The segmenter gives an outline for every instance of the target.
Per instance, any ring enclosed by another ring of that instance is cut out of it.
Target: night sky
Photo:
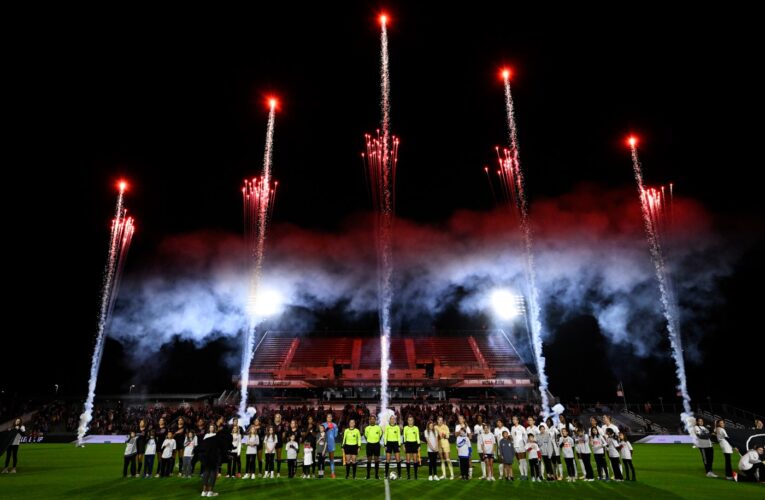
[[[681,195],[698,201],[714,216],[715,229],[736,253],[735,271],[718,285],[724,300],[712,312],[700,349],[705,359],[689,365],[689,384],[694,400],[733,403],[762,413],[765,403],[751,400],[746,377],[760,373],[765,346],[760,323],[763,241],[761,190],[754,180],[762,163],[762,110],[761,45],[746,13],[696,12],[676,16],[664,11],[618,12],[591,10],[524,12],[512,4],[445,8],[432,4],[396,5],[361,2],[349,8],[323,5],[307,9],[286,4],[247,12],[45,12],[21,19],[27,35],[14,41],[10,63],[12,90],[6,97],[11,127],[5,218],[8,287],[2,389],[22,394],[42,394],[58,382],[66,394],[85,394],[115,182],[123,176],[130,180],[129,205],[139,224],[125,273],[140,272],[166,237],[206,230],[234,233],[241,232],[240,180],[258,172],[262,159],[267,96],[274,94],[281,100],[277,123],[273,173],[280,183],[274,221],[322,231],[337,231],[348,218],[370,208],[360,157],[364,135],[379,122],[378,37],[377,17],[383,6],[392,18],[390,29],[393,131],[402,139],[396,192],[399,217],[436,225],[459,209],[488,210],[493,207],[482,168],[506,137],[500,68],[514,67],[513,88],[532,217],[534,199],[558,197],[587,182],[605,189],[634,189],[625,134],[638,133],[648,183],[675,182]],[[629,366],[632,373],[624,387],[636,402],[661,395],[674,400],[669,355],[640,359],[606,345],[591,316],[565,321],[546,345],[552,392],[568,399],[612,400],[618,376],[607,365]],[[192,382],[189,373],[205,361],[229,354],[236,345],[218,340],[202,350],[182,343],[158,353],[148,381],[116,341],[107,342],[98,393],[123,392],[135,379],[149,391],[218,391],[231,385],[231,373],[223,364],[205,380]],[[570,355],[603,352],[610,361],[581,368]],[[336,329],[347,327],[340,318],[330,318]]]

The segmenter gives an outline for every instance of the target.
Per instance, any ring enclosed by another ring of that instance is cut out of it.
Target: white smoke
[[[630,347],[637,356],[670,355],[656,350],[664,338],[661,310],[649,253],[643,237],[639,209],[626,194],[584,189],[566,197],[538,202],[532,208],[536,236],[535,249],[542,314],[552,307],[571,315],[592,314],[611,343]],[[236,235],[198,234],[170,238],[160,251],[160,264],[139,276],[126,276],[111,330],[113,338],[139,345],[139,352],[154,351],[177,338],[203,344],[216,338],[240,336],[247,324],[246,309],[248,278],[242,244]],[[394,283],[394,330],[403,323],[410,329],[431,329],[434,319],[448,307],[456,307],[467,315],[486,313],[486,295],[498,285],[523,290],[523,255],[520,239],[505,211],[489,213],[459,212],[442,226],[426,226],[398,219],[394,243],[398,271]],[[310,330],[315,310],[340,308],[349,318],[378,311],[376,260],[371,220],[359,219],[338,234],[315,233],[287,225],[274,225],[263,273],[263,289],[276,289],[288,305],[283,315],[270,321],[275,329]],[[716,280],[730,272],[731,259],[712,230],[707,215],[694,203],[679,201],[675,203],[678,229],[669,257],[680,302],[686,312],[682,322],[700,322],[705,307],[717,300]],[[689,336],[700,335],[700,329],[689,329]]]

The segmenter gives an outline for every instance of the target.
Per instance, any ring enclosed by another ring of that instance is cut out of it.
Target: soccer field
[[[638,482],[579,482],[575,483],[488,482],[475,479],[469,482],[457,481],[427,482],[427,466],[421,467],[419,481],[401,479],[389,482],[390,498],[472,498],[476,500],[513,497],[526,499],[591,498],[640,498],[644,499],[677,498],[698,499],[765,498],[765,486],[705,478],[699,452],[687,445],[635,445],[634,460]],[[201,480],[178,478],[125,479],[121,477],[123,445],[92,445],[79,450],[72,445],[36,444],[23,446],[19,451],[19,474],[0,474],[0,499],[37,498],[188,498],[200,496]],[[351,482],[344,479],[344,467],[337,466],[337,479],[306,480],[286,478],[286,464],[283,464],[281,478],[248,480],[220,478],[215,486],[222,499],[247,497],[360,499],[386,498],[384,481],[364,480],[366,469],[358,468],[360,479]],[[722,477],[722,457],[716,449],[715,472]],[[480,476],[480,466],[474,463],[476,477]]]

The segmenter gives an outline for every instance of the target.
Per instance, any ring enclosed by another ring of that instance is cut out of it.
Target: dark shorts
[[[411,454],[418,453],[420,445],[418,443],[414,442],[405,442],[404,444],[406,453]]]
[[[486,460],[493,459],[494,457],[494,455],[492,454],[483,454],[483,459]]]
[[[344,444],[343,449],[346,455],[354,455],[354,456],[358,454],[359,446],[357,445],[345,445]]]
[[[380,443],[367,443],[366,448],[366,455],[369,456],[379,456],[381,447],[380,448]]]
[[[399,453],[400,449],[399,444],[398,442],[390,442],[386,444],[386,453]]]
[[[553,454],[553,455],[551,458],[553,464],[559,464],[561,463],[561,459],[560,455],[557,455]]]

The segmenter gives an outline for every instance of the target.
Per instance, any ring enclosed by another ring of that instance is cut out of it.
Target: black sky
[[[6,99],[12,131],[5,165],[12,174],[6,185],[8,271],[13,299],[6,314],[23,316],[9,323],[5,334],[13,368],[2,384],[40,393],[56,380],[73,393],[84,393],[115,181],[123,175],[131,181],[130,206],[139,224],[127,271],[140,268],[166,236],[208,229],[237,232],[241,229],[239,187],[242,177],[257,174],[262,157],[267,95],[276,94],[282,103],[277,121],[274,173],[281,183],[275,219],[321,230],[336,230],[349,215],[369,208],[360,158],[363,133],[373,131],[379,121],[378,40],[377,16],[384,6],[392,18],[390,29],[393,130],[401,139],[397,214],[422,222],[441,222],[458,208],[485,210],[492,206],[481,167],[493,160],[493,147],[506,139],[499,69],[507,63],[516,71],[513,86],[530,200],[567,193],[583,182],[597,182],[605,188],[632,186],[631,170],[623,139],[628,131],[639,134],[646,176],[651,183],[674,181],[682,195],[696,199],[719,218],[718,229],[731,244],[746,249],[734,275],[721,285],[727,304],[713,315],[715,323],[701,349],[708,355],[703,365],[690,367],[694,395],[747,404],[747,390],[731,385],[748,359],[747,348],[763,349],[756,293],[763,281],[761,195],[755,179],[762,164],[761,46],[751,13],[695,10],[676,14],[661,10],[617,12],[609,8],[526,11],[513,4],[469,3],[447,8],[434,3],[358,3],[351,7],[327,5],[306,8],[286,3],[247,11],[127,10],[109,12],[47,11],[21,16],[7,65],[12,88]],[[102,390],[122,391],[139,367],[129,366],[117,343],[107,344]],[[566,397],[579,395],[566,374],[569,365],[559,362],[550,384]],[[179,347],[170,357],[177,374],[201,355]],[[646,397],[674,391],[655,387],[652,378],[634,377],[635,391]],[[635,362],[635,370],[672,376],[667,362]],[[595,384],[609,397],[617,374],[611,373]],[[551,359],[569,347],[553,338],[548,348]],[[208,384],[215,390],[229,377],[223,370]],[[586,319],[569,329],[587,331]],[[163,379],[175,385],[183,376]],[[227,347],[213,346],[217,356]]]

